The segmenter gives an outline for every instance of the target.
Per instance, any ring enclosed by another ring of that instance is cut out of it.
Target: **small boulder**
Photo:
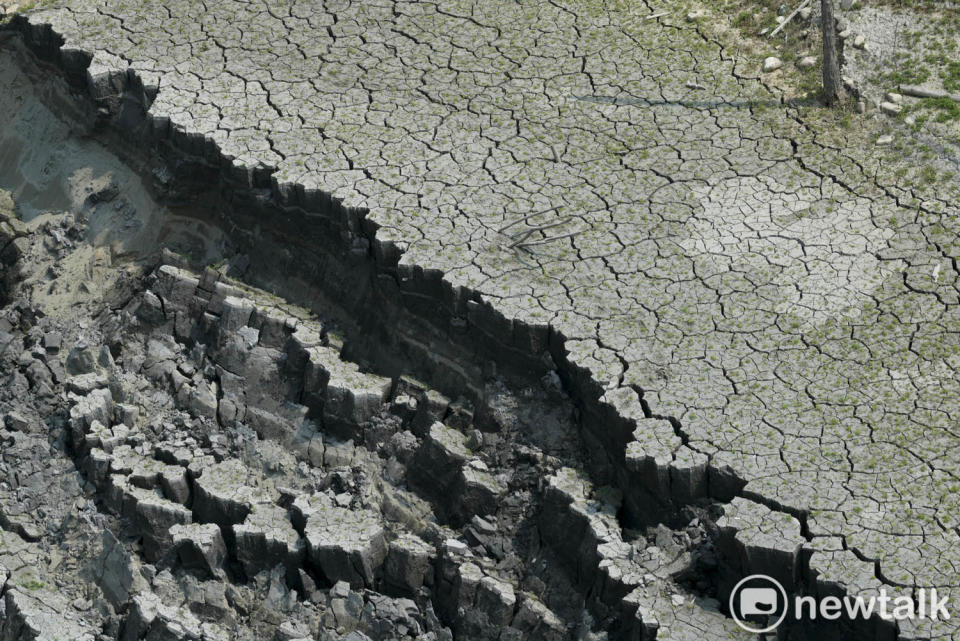
[[[770,56],[765,59],[763,63],[763,73],[769,73],[779,69],[783,66],[783,61],[779,58],[774,56]]]

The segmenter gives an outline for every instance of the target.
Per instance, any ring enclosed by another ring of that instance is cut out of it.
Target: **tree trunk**
[[[841,83],[837,43],[836,25],[834,15],[834,5],[833,0],[821,0],[823,51],[823,81],[824,97],[827,104],[832,105],[840,99],[841,93]]]

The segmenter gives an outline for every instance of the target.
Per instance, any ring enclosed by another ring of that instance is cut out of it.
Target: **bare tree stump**
[[[821,0],[823,51],[823,86],[825,102],[829,105],[835,104],[841,97],[842,87],[838,54],[836,26],[834,15],[834,5],[833,0]]]

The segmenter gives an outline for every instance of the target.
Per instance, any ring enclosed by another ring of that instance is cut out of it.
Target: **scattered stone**
[[[890,134],[881,136],[875,141],[878,146],[886,146],[892,144],[894,137]]]
[[[814,67],[817,63],[817,59],[812,56],[804,56],[799,60],[797,64],[798,68],[805,70]]]
[[[880,105],[880,110],[884,113],[890,116],[896,116],[900,114],[903,110],[903,106],[892,102],[883,101]]]
[[[770,56],[765,59],[763,63],[763,70],[765,73],[769,73],[779,69],[783,66],[783,61],[779,58],[774,56]]]

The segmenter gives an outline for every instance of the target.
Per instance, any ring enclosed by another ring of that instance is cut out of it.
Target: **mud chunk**
[[[163,498],[156,490],[147,490],[127,485],[123,488],[124,496],[124,515],[132,520],[136,529],[143,535],[144,553],[148,560],[154,561],[164,554],[174,543],[169,529],[176,524],[188,524],[192,522],[192,513],[183,506]]]
[[[89,345],[84,342],[79,342],[71,350],[66,360],[66,371],[70,376],[74,376],[91,373],[97,371],[97,352],[94,347]]]
[[[305,554],[304,544],[293,527],[287,515],[287,511],[273,504],[255,504],[242,524],[232,526],[236,541],[237,556],[248,578],[282,564],[290,575],[294,574]]]
[[[513,620],[511,626],[524,634],[524,638],[540,641],[559,641],[564,638],[565,630],[565,624],[550,609],[535,597],[525,593],[521,598],[521,603]]]
[[[0,639],[7,641],[61,639],[69,639],[73,641],[93,641],[96,637],[95,632],[87,628],[72,616],[68,619],[64,614],[71,607],[53,594],[45,590],[27,592],[19,589],[11,589],[4,594],[3,605],[4,616],[0,617]]]
[[[265,497],[254,487],[248,485],[250,472],[242,462],[235,459],[231,459],[205,469],[200,477],[195,480],[194,486],[195,494],[194,511],[199,521],[216,523],[222,527],[228,528],[235,524],[242,523],[250,512],[254,502],[263,502]]]
[[[146,582],[141,575],[139,562],[127,552],[123,546],[109,530],[104,530],[101,538],[102,550],[95,564],[97,584],[111,603],[116,606],[126,602],[132,593],[147,588]]]
[[[84,443],[85,435],[96,421],[108,427],[111,423],[111,418],[113,414],[113,399],[109,389],[98,389],[85,396],[75,398],[74,406],[70,409],[70,419],[71,435],[75,446],[80,446]]]
[[[304,532],[308,545],[308,560],[331,581],[346,581],[353,587],[373,586],[374,573],[382,564],[387,554],[384,528],[379,516],[368,510],[354,510],[332,506],[319,509],[308,518]]]
[[[446,493],[444,488],[452,487],[456,483],[459,472],[470,456],[470,452],[466,445],[467,438],[458,431],[437,422],[432,425],[428,434],[424,439],[411,464],[410,476],[413,485],[423,490],[427,495],[439,499]]]
[[[193,524],[177,525],[170,528],[170,534],[179,558],[184,567],[199,570],[209,577],[218,577],[223,575],[223,564],[228,554],[219,527],[214,524]]]
[[[393,588],[405,594],[415,594],[428,579],[432,571],[432,561],[435,554],[434,549],[415,535],[405,534],[390,543],[389,549],[384,566],[384,579]]]
[[[499,500],[507,492],[507,487],[490,473],[479,461],[471,461],[461,472],[458,501],[459,505],[457,511],[461,520],[465,520],[475,515],[485,515],[495,512]]]
[[[254,309],[252,302],[246,299],[231,296],[227,296],[224,300],[222,304],[220,323],[221,329],[226,332],[235,332],[241,328],[247,326]]]
[[[805,539],[801,533],[800,523],[790,515],[780,512],[775,512],[766,507],[738,496],[724,508],[724,516],[719,519],[717,524],[721,531],[722,551],[729,561],[740,566],[743,575],[764,574],[777,580],[788,590],[792,589],[798,578],[800,555]]]
[[[58,332],[49,332],[44,335],[43,342],[44,347],[47,353],[51,354],[55,354],[59,353],[62,343],[62,335]]]

